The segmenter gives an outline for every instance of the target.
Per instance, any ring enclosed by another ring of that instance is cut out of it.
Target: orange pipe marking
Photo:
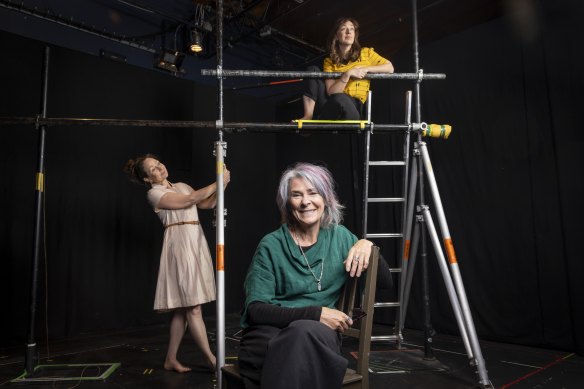
[[[219,245],[219,243],[216,247],[216,270],[220,271],[224,271],[224,245]]]
[[[453,243],[451,239],[444,239],[444,243],[449,263],[451,264],[455,264],[457,263],[457,259],[456,257],[454,248]]]
[[[409,259],[410,247],[410,240],[406,240],[405,242],[404,249],[404,257],[407,261]]]

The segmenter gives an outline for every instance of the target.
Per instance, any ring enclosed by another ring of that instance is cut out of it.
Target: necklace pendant
[[[322,282],[318,281],[317,286],[318,291],[321,291],[321,283]]]

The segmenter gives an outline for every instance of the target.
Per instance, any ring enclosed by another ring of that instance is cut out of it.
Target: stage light
[[[195,53],[199,53],[203,51],[202,34],[197,30],[192,28],[191,33],[191,37],[189,45],[189,49],[193,52]]]
[[[157,67],[162,69],[176,73],[181,71],[181,66],[184,59],[184,54],[175,50],[171,50],[165,49],[161,54],[156,64]]]

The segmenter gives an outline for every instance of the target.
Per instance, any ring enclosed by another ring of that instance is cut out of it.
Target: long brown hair
[[[328,42],[330,57],[334,65],[338,65],[345,64],[349,62],[355,61],[360,57],[361,47],[358,40],[359,32],[359,23],[355,19],[347,17],[340,17],[335,23],[333,28],[330,32]],[[339,29],[345,22],[351,22],[355,29],[355,39],[346,57],[344,57],[340,51],[337,35]]]

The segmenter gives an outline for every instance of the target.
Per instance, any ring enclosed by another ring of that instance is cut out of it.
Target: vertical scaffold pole
[[[41,246],[42,224],[42,200],[44,192],[44,160],[46,129],[46,125],[40,125],[39,129],[38,154],[36,179],[35,188],[35,203],[32,264],[31,273],[31,295],[29,324],[25,357],[25,367],[27,374],[33,374],[36,358],[35,325],[36,316],[37,296],[38,268]],[[44,52],[41,107],[41,116],[44,120],[47,116],[48,79],[49,73],[50,49],[47,45]]]
[[[432,341],[433,331],[431,321],[429,291],[429,281],[427,261],[427,246],[425,228],[420,228],[421,237],[420,238],[421,248],[420,259],[421,257],[424,309],[424,330],[425,334],[424,353],[426,359],[433,359]],[[417,18],[417,0],[412,0],[413,41],[413,45],[415,72],[421,76],[422,72],[419,67],[418,27]],[[416,121],[421,124],[421,85],[422,77],[419,77],[416,83],[415,95],[416,115]],[[422,168],[422,164],[419,164],[419,168],[418,177],[419,181],[418,186],[420,204],[425,204],[424,187],[424,172]],[[422,142],[422,135],[418,132],[418,142]]]
[[[216,337],[217,351],[216,349],[218,387],[221,388],[221,383],[222,379],[221,372],[221,368],[225,363],[225,291],[224,268],[224,235],[225,217],[223,179],[224,157],[226,144],[223,142],[215,142],[216,166],[217,187],[216,226],[216,272],[217,292],[216,307],[217,329]]]
[[[365,240],[368,230],[367,226],[368,224],[368,213],[369,181],[369,171],[370,151],[371,133],[372,129],[370,125],[365,134],[365,146],[364,165],[363,188],[362,211],[362,236]],[[369,90],[367,101],[367,119],[368,123],[371,123],[372,92]]]
[[[225,363],[225,291],[224,268],[224,195],[223,180],[224,152],[226,148],[226,144],[223,140],[223,77],[222,73],[223,63],[223,0],[217,0],[216,7],[217,13],[216,45],[218,93],[217,99],[218,103],[218,118],[216,122],[216,127],[218,131],[218,140],[215,144],[216,166],[217,197],[216,216],[216,275],[217,289],[216,312],[216,324],[217,328],[216,335],[216,365],[217,387],[222,388],[222,368]]]
[[[409,261],[409,256],[411,232],[413,213],[413,208],[410,214],[410,205],[412,208],[415,201],[415,190],[411,194],[409,190],[409,173],[410,135],[409,128],[404,135],[403,153],[404,167],[404,171],[402,180],[403,196],[405,202],[402,211],[402,251],[401,269],[398,294],[400,304],[396,316],[396,323],[395,332],[398,349],[402,347],[402,343],[403,337],[402,332],[405,320],[407,309],[405,290]],[[411,117],[412,111],[412,91],[407,91],[405,105],[405,124],[412,125]]]

